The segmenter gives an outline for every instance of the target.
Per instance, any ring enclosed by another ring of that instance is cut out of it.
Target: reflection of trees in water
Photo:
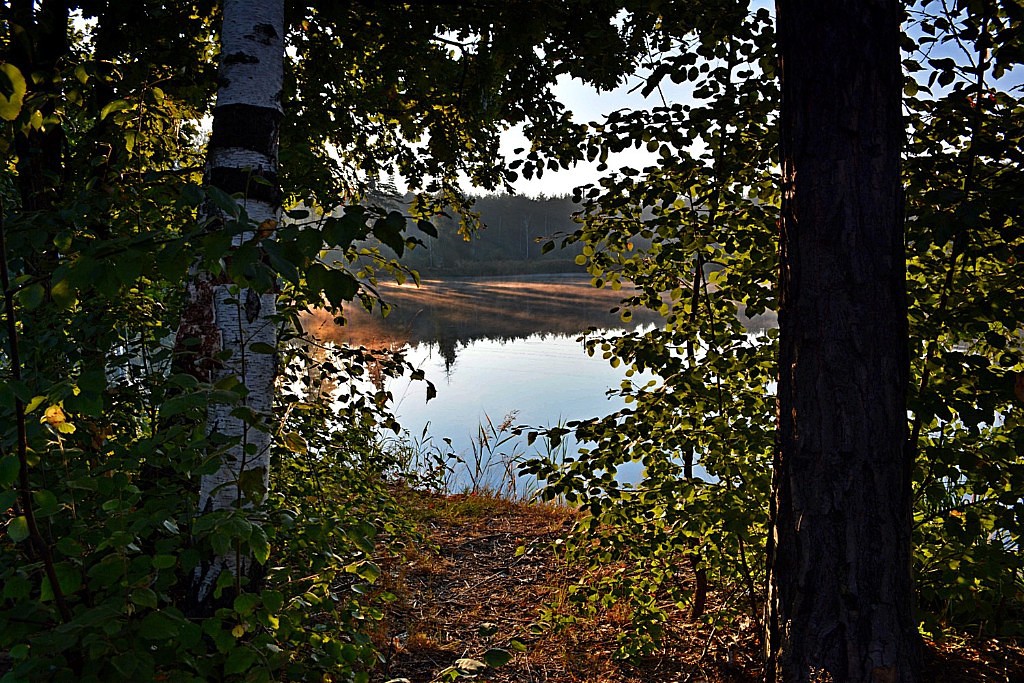
[[[459,340],[452,337],[443,337],[436,340],[437,349],[444,360],[446,372],[449,372],[455,364],[457,357],[457,352]]]
[[[511,341],[546,333],[569,335],[581,334],[592,326],[603,328],[628,328],[659,321],[660,317],[652,312],[637,312],[629,324],[622,323],[617,314],[609,311],[617,306],[626,293],[593,288],[584,276],[521,279],[468,279],[424,282],[422,288],[381,285],[381,294],[393,308],[386,319],[355,306],[346,312],[349,324],[339,328],[325,311],[310,313],[303,322],[305,328],[320,339],[376,348],[428,343],[436,345],[448,368],[455,363],[459,348],[479,339]]]

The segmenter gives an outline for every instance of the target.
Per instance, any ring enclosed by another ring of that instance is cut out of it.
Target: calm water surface
[[[391,387],[400,421],[415,434],[429,421],[431,433],[452,437],[457,446],[468,446],[468,439],[487,418],[500,423],[507,414],[516,413],[516,424],[548,426],[571,420],[603,415],[622,406],[621,398],[607,396],[607,390],[618,387],[624,376],[622,368],[614,369],[603,358],[587,356],[576,335],[552,334],[533,334],[523,338],[508,340],[479,339],[469,342],[459,350],[456,363],[450,367],[435,343],[423,343],[410,348],[409,359],[431,378],[437,389],[437,398],[425,403],[422,382],[397,381]]]
[[[588,328],[625,329],[614,310],[625,293],[591,288],[587,276],[542,276],[516,279],[472,278],[423,282],[421,287],[381,286],[381,295],[395,307],[386,320],[359,310],[347,312],[348,325],[337,328],[326,315],[306,318],[304,326],[322,339],[376,348],[405,349],[408,360],[434,383],[438,396],[427,403],[425,384],[404,379],[394,380],[387,387],[394,397],[397,417],[409,434],[418,438],[426,429],[434,445],[443,445],[442,438],[450,438],[453,451],[470,461],[479,441],[479,428],[489,420],[496,426],[513,414],[512,424],[540,427],[605,415],[624,406],[621,398],[608,392],[619,389],[626,368],[613,368],[599,355],[588,357],[579,338]],[[536,445],[527,447],[525,437],[506,442],[498,451],[503,456],[536,454]],[[635,316],[629,327],[657,324],[657,315]],[[640,466],[621,472],[624,479],[636,478]],[[459,475],[460,485],[466,485],[465,472]],[[569,440],[568,451],[573,454],[576,444]],[[498,478],[501,467],[495,464],[493,475]]]

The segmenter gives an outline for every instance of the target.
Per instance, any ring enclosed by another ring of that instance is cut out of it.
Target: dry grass
[[[529,683],[752,682],[761,680],[760,645],[755,624],[741,615],[714,628],[691,621],[686,611],[675,609],[667,626],[664,647],[654,656],[628,663],[615,660],[616,637],[631,615],[625,607],[615,606],[558,631],[542,626],[539,613],[543,607],[563,605],[567,587],[580,577],[554,555],[553,543],[570,525],[576,513],[566,507],[529,505],[486,495],[440,496],[405,492],[407,506],[415,511],[431,544],[412,549],[402,570],[403,588],[393,590],[399,596],[376,639],[388,661],[372,677],[378,683],[404,677],[413,683],[430,683],[462,656],[480,658],[489,647],[509,648],[513,640],[526,645],[506,666],[488,670],[474,680],[498,683]],[[928,645],[923,682],[964,683],[971,681],[1024,682],[1024,648],[1018,642],[963,640]],[[723,596],[711,591],[708,608],[720,607]]]

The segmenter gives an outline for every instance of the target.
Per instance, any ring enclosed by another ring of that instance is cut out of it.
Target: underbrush
[[[206,386],[156,365],[145,383],[127,377],[118,385],[101,372],[87,374],[32,401],[26,424],[27,459],[23,467],[15,456],[0,452],[0,476],[6,532],[0,539],[0,677],[3,682],[58,680],[270,681],[279,680],[368,681],[381,659],[372,631],[394,599],[405,551],[423,538],[389,487],[388,473],[395,465],[394,455],[379,447],[376,427],[389,421],[371,397],[352,391],[346,406],[331,405],[324,373],[312,373],[307,358],[285,365],[275,423],[253,422],[276,431],[272,471],[264,505],[198,514],[198,478],[217,469],[217,456],[231,441],[202,427],[209,402],[243,405],[237,388]],[[238,572],[222,571],[214,585],[212,608],[198,608],[192,600],[196,571],[216,557],[233,559]],[[358,377],[364,359],[340,352],[318,362],[334,367],[332,383],[340,376]],[[24,531],[23,492],[29,491],[38,523],[37,532]],[[265,485],[262,477],[243,477],[237,485],[254,490]]]

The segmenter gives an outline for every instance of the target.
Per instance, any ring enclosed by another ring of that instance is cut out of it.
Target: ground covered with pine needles
[[[615,659],[616,637],[627,616],[614,607],[597,618],[557,630],[542,624],[541,609],[561,603],[566,585],[580,578],[555,552],[555,541],[571,526],[572,512],[562,508],[517,503],[489,496],[406,494],[422,525],[425,542],[409,549],[406,557],[389,568],[386,589],[398,596],[375,636],[387,663],[374,674],[374,680],[430,683],[457,679],[453,668],[463,667],[463,674],[484,663],[488,652],[503,651],[513,655],[505,665],[474,670],[475,680],[514,683],[741,682],[761,681],[760,644],[756,628],[747,618],[713,626],[690,619],[686,612],[673,613],[665,644],[657,656],[627,663]],[[1024,647],[1021,643],[964,637],[928,644],[923,680],[947,683],[1024,681]]]

